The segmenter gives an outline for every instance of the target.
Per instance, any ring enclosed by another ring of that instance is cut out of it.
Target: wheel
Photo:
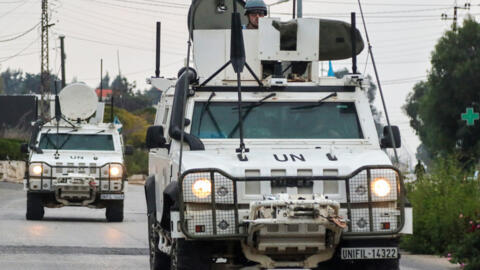
[[[117,201],[111,201],[109,205],[107,206],[106,211],[106,218],[108,222],[122,222],[124,217],[123,208],[124,210],[124,202],[123,200],[119,200]]]
[[[171,262],[171,266],[170,270],[210,270],[213,263],[210,253],[208,243],[205,243],[197,241],[187,241],[184,239],[175,239],[172,247]]]
[[[158,233],[152,228],[155,226],[156,220],[156,216],[151,214],[148,218],[149,247],[150,261],[150,270],[170,270],[171,263],[170,258],[168,255],[162,252],[158,249],[159,239]]]
[[[44,215],[44,209],[42,197],[40,194],[28,193],[27,194],[27,202],[26,219],[29,220],[39,220],[43,219]]]

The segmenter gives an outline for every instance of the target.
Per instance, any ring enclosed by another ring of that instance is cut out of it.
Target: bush
[[[463,215],[460,216],[460,219],[464,221],[465,227],[465,235],[458,245],[452,245],[449,249],[453,252],[448,254],[448,259],[453,263],[459,263],[463,266],[465,266],[464,270],[476,270],[480,269],[480,214],[477,214],[476,218],[463,217]]]
[[[130,156],[126,156],[125,160],[126,162],[127,171],[128,175],[139,174],[144,174],[148,175],[148,152],[144,150],[140,149],[135,149],[133,155]]]
[[[125,137],[125,143],[131,145],[135,147],[142,147],[145,142],[146,132],[149,125],[147,121],[143,118],[137,115],[120,108],[114,108],[114,115],[118,117],[122,124],[122,133]],[[111,122],[110,111],[110,106],[106,106],[105,113],[104,122]]]
[[[403,248],[415,253],[434,254],[447,254],[449,246],[458,246],[464,240],[465,234],[463,221],[458,218],[460,214],[467,216],[474,216],[480,209],[480,190],[478,180],[473,180],[467,177],[473,173],[464,172],[460,163],[454,158],[438,159],[433,166],[431,174],[427,174],[420,178],[415,182],[407,186],[408,196],[413,208],[413,228],[414,234],[404,237],[401,244]]]
[[[0,138],[0,160],[24,160],[28,157],[27,156],[26,154],[21,153],[20,148],[21,144],[25,142],[21,140],[11,139],[6,139]]]

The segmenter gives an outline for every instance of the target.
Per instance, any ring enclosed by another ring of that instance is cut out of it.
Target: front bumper
[[[222,239],[240,239],[246,258],[259,262],[265,267],[313,267],[316,263],[331,259],[341,239],[382,238],[396,238],[403,227],[405,221],[404,206],[404,190],[402,177],[399,171],[391,166],[365,166],[346,176],[249,177],[241,178],[231,176],[217,169],[203,169],[186,171],[179,180],[180,200],[180,226],[183,233],[189,239],[207,240]],[[298,193],[294,199],[285,194],[279,195],[289,197],[275,199],[264,195],[264,200],[250,202],[249,209],[238,203],[237,182],[270,181],[272,186],[281,183],[291,186],[300,185],[304,186],[316,181],[342,181],[346,195],[343,200],[335,201],[329,200],[319,194],[303,195]],[[387,180],[391,186],[391,191],[388,196],[382,197],[376,196],[372,190],[372,182],[381,177]],[[193,184],[199,179],[204,182],[206,178],[212,182],[210,195],[198,197],[193,192]]]
[[[71,205],[86,206],[103,199],[108,200],[123,199],[123,193],[125,185],[126,176],[124,168],[122,177],[112,178],[107,173],[112,163],[97,167],[89,166],[90,167],[68,166],[53,166],[46,163],[41,163],[43,167],[42,175],[34,177],[27,175],[24,185],[24,189],[29,192],[37,193],[54,194],[54,197],[57,202],[64,205]]]

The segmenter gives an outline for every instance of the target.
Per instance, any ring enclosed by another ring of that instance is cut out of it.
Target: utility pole
[[[66,85],[65,65],[65,57],[64,40],[65,36],[61,35],[59,38],[60,38],[61,52],[61,74],[62,78],[61,79],[61,88],[63,89]]]
[[[117,48],[117,59],[118,71],[120,78],[121,76],[120,61],[119,52],[119,51]]]
[[[442,13],[441,15],[441,19],[444,20],[453,20],[452,29],[455,33],[457,30],[458,13],[458,9],[470,10],[471,4],[469,3],[465,3],[463,7],[457,5],[457,2],[455,1],[453,18],[449,18],[447,14],[446,13]]]
[[[50,82],[49,59],[49,55],[48,32],[48,28],[54,24],[49,24],[48,11],[48,0],[42,0],[42,4],[41,7],[42,11],[41,18],[41,94],[40,113],[41,117],[44,117],[44,110],[43,106],[45,95],[49,95],[50,91],[50,87],[49,80]]]

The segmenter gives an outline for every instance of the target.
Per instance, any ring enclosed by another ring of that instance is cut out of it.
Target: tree
[[[23,72],[20,70],[14,70],[8,69],[0,74],[3,80],[4,90],[5,90],[5,94],[9,95],[10,94],[15,94],[20,92],[18,91],[22,88],[23,78]]]
[[[110,78],[109,74],[107,71],[106,75],[103,76],[102,81],[102,85],[103,89],[105,89],[109,88]],[[100,84],[99,84],[97,88],[100,88]]]
[[[480,111],[480,82],[477,77],[480,72],[480,24],[471,18],[467,18],[457,32],[447,31],[437,44],[431,58],[431,69],[428,73],[427,80],[416,84],[412,92],[408,97],[404,110],[410,118],[410,124],[419,136],[427,151],[433,156],[442,155],[457,152],[461,161],[470,162],[477,160],[480,156],[480,124],[477,120],[474,126],[468,126],[465,121],[461,120],[461,114],[465,112],[467,107],[473,107],[476,112]]]
[[[1,95],[5,93],[4,87],[3,78],[4,77],[0,76],[0,95]]]

